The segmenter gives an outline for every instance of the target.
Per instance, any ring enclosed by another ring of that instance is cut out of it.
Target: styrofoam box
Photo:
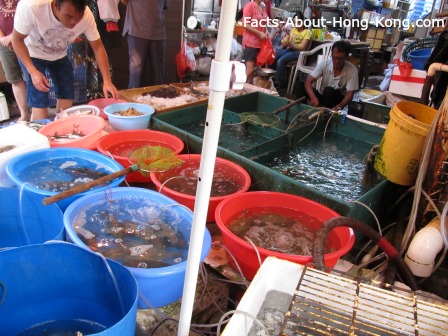
[[[425,79],[426,77],[426,72],[421,70],[417,70],[413,69],[409,77],[405,77],[401,76],[400,72],[398,67],[394,67],[389,88],[389,91],[393,93],[417,98],[421,97]]]
[[[304,266],[284,260],[278,259],[274,257],[268,257],[261,266],[241,300],[237,308],[238,311],[244,311],[256,317],[269,291],[275,290],[290,295],[292,300],[294,293],[303,270]],[[222,334],[222,336],[248,335],[249,332],[254,322],[253,319],[245,315],[237,313],[233,315]],[[285,309],[285,314],[288,308]]]
[[[22,124],[17,124],[0,129],[0,148],[8,146],[15,146],[15,148],[0,154],[0,187],[13,187],[15,184],[8,178],[6,171],[6,164],[13,158],[20,154],[36,150],[50,147],[49,142],[47,137]]]

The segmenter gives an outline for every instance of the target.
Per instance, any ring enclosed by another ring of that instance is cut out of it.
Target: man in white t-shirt
[[[15,16],[12,44],[21,64],[27,84],[27,98],[28,106],[32,107],[32,115],[31,120],[44,119],[48,118],[49,94],[49,83],[45,75],[45,69],[49,72],[53,83],[57,99],[56,110],[66,109],[72,106],[74,98],[73,67],[67,56],[67,48],[79,35],[84,34],[92,47],[99,69],[103,78],[103,92],[106,97],[110,93],[114,98],[118,96],[117,90],[112,83],[109,71],[109,64],[106,51],[102,42],[92,13],[86,4],[86,0],[21,0],[18,4]]]
[[[355,92],[359,89],[358,78],[358,72],[357,68],[346,60],[351,48],[350,43],[345,41],[336,41],[332,47],[332,57],[319,63],[307,79],[305,83],[299,83],[295,92],[297,99],[305,95],[310,99],[310,105],[330,108],[334,110],[339,110],[345,107],[353,98]],[[322,78],[321,86],[319,91],[312,87],[318,78]]]

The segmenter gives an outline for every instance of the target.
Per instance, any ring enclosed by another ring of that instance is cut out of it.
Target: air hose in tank
[[[324,244],[329,233],[333,229],[340,226],[349,227],[355,230],[358,230],[364,234],[382,249],[388,257],[389,261],[395,264],[403,279],[408,286],[414,291],[418,290],[416,281],[408,266],[404,262],[397,250],[383,237],[378,233],[366,224],[356,219],[347,217],[335,217],[323,223],[323,224],[316,234],[314,241],[312,253],[314,266],[319,270],[325,270],[324,255]]]

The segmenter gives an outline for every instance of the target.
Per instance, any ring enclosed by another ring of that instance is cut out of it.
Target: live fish
[[[87,177],[92,179],[95,180],[107,175],[107,173],[100,171],[93,170],[85,167],[68,167],[63,169],[65,172],[74,176],[77,178],[82,177]]]
[[[61,134],[60,134],[56,131],[53,136],[49,136],[49,140],[53,141],[57,141],[56,142],[62,139],[67,139],[71,140],[80,138],[85,136],[85,134],[81,131],[79,130],[79,126],[81,125],[75,125],[74,123],[73,127],[73,131],[71,133]]]

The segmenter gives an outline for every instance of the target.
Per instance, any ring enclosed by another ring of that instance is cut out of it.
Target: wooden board
[[[207,92],[209,91],[204,88],[208,88],[208,81],[202,82],[193,82],[193,87],[190,82],[184,83],[174,83],[166,85],[160,85],[140,88],[130,89],[123,90],[119,91],[121,98],[127,101],[132,102],[141,102],[135,99],[145,93],[149,93],[149,94],[153,91],[161,89],[170,87],[174,87],[179,90],[179,94],[187,94],[195,97],[195,100],[187,103],[181,104],[174,106],[170,106],[163,108],[157,108],[155,105],[156,114],[160,114],[171,111],[182,109],[188,107],[199,105],[207,102],[209,97]],[[237,95],[241,95],[248,92],[245,90],[238,91],[232,90],[232,92],[229,91],[229,95],[233,96]],[[149,102],[143,102],[144,103],[150,105],[152,104]],[[195,87],[198,92],[195,93]],[[193,88],[193,91],[190,89]]]
[[[153,91],[161,89],[170,87],[171,86],[182,89],[182,86],[177,85],[180,84],[184,84],[191,85],[188,83],[176,83],[174,84],[153,86],[140,88],[130,89],[123,90],[119,91],[121,97],[125,100],[132,102],[140,102],[135,99],[145,93],[149,93],[149,94]],[[204,103],[208,100],[208,95],[203,96],[199,97],[196,95],[191,95],[195,97],[195,100],[190,102],[174,106],[170,106],[163,108],[157,108],[155,105],[156,114],[159,114],[192,106],[198,105]],[[145,104],[151,105],[151,102],[141,102]],[[179,92],[182,94],[186,93],[182,90]]]

